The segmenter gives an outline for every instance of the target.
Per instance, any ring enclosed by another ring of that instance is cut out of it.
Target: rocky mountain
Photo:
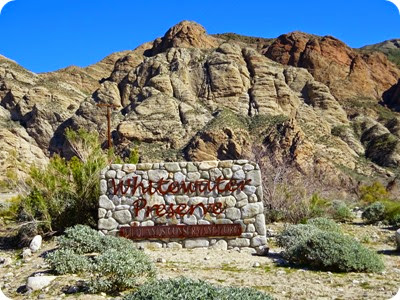
[[[361,49],[367,52],[370,51],[377,51],[382,52],[387,55],[388,55],[390,60],[391,60],[399,65],[400,63],[400,59],[399,61],[400,55],[400,39],[391,39],[393,40],[388,40],[380,43],[366,46],[362,47]]]
[[[0,148],[2,162],[8,161],[13,148],[21,147],[17,154],[21,161],[44,163],[51,153],[60,153],[68,157],[70,152],[62,134],[67,127],[96,130],[105,138],[106,126],[104,109],[97,107],[97,103],[108,103],[117,106],[112,115],[113,141],[117,150],[124,154],[135,146],[139,148],[142,161],[174,160],[233,159],[250,156],[256,145],[263,147],[275,163],[290,163],[303,173],[319,173],[331,183],[338,184],[375,176],[393,179],[397,174],[400,163],[400,115],[397,111],[400,103],[400,70],[384,53],[350,48],[342,42],[330,36],[323,37],[297,32],[285,34],[275,39],[254,38],[231,34],[208,35],[202,26],[194,22],[184,21],[168,30],[164,36],[130,51],[113,54],[95,65],[85,68],[71,67],[51,73],[34,74],[3,57],[0,61],[0,133],[2,138]],[[6,169],[8,164],[2,163],[2,170]]]
[[[384,53],[388,58],[388,59],[399,67],[400,67],[400,39],[391,39],[393,40],[388,40],[381,43],[366,46],[361,48],[362,51],[368,53],[375,51]],[[383,98],[385,101],[387,103],[398,111],[400,110],[400,104],[399,100],[400,90],[400,84],[393,87],[385,93],[384,92]]]
[[[1,172],[0,179],[4,178],[8,170],[13,170],[15,166],[19,166],[23,176],[22,164],[29,165],[34,163],[40,165],[45,165],[50,155],[49,147],[58,127],[71,117],[85,98],[89,96],[100,86],[99,82],[110,74],[114,67],[115,61],[122,56],[128,55],[129,51],[115,53],[107,57],[98,63],[85,68],[71,67],[50,73],[36,74],[24,69],[15,62],[0,55],[0,165]],[[15,158],[19,163],[13,164]]]

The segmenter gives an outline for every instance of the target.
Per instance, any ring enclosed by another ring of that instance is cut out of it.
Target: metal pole
[[[99,107],[106,107],[107,109],[107,143],[108,149],[110,149],[112,145],[111,140],[111,108],[115,108],[118,107],[112,104],[100,103],[96,105]]]
[[[108,138],[108,149],[112,148],[111,147],[111,115],[110,106],[108,106],[107,109],[107,122]]]

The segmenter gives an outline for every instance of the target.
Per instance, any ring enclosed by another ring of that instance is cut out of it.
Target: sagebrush
[[[139,284],[154,277],[155,273],[154,265],[148,256],[142,251],[136,249],[131,241],[124,238],[109,236],[102,236],[99,232],[84,225],[77,225],[66,230],[65,235],[59,238],[59,248],[46,256],[46,260],[54,272],[58,274],[77,273],[81,273],[86,272],[91,274],[91,278],[85,282],[89,292],[107,292],[109,293],[118,292],[135,287]]]
[[[374,252],[366,248],[353,238],[340,233],[340,229],[335,226],[329,220],[319,219],[315,219],[308,224],[290,225],[278,235],[277,239],[278,245],[284,248],[283,255],[289,262],[300,265],[305,265],[320,270],[343,272],[377,272],[383,270],[384,266],[380,257]]]
[[[251,288],[227,287],[216,287],[204,281],[180,277],[182,278],[153,281],[141,286],[134,292],[124,297],[123,300],[197,300],[201,299],[208,300],[273,300],[273,298],[268,295]]]

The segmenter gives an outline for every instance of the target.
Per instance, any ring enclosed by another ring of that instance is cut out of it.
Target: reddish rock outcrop
[[[331,36],[320,37],[298,32],[294,32],[280,36],[271,46],[262,51],[266,56],[282,64],[306,68],[313,75],[316,80],[328,85],[332,93],[339,101],[348,99],[359,98],[370,98],[381,99],[383,93],[395,84],[400,76],[400,70],[392,63],[387,58],[383,53],[374,52],[366,53],[353,49],[349,47],[341,41]]]

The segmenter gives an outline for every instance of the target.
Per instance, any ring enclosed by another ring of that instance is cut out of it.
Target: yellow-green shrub
[[[391,199],[389,193],[383,185],[378,182],[376,182],[371,185],[367,186],[362,186],[360,189],[361,195],[359,199],[370,205],[366,207],[363,216],[369,223],[374,223],[378,221],[383,221],[392,225],[398,226],[400,218],[400,201]]]
[[[2,203],[0,201],[0,217],[1,217],[5,219],[11,219],[11,220],[15,219],[18,215],[21,200],[21,196],[16,196]]]
[[[30,178],[27,182],[31,189],[30,194],[21,201],[21,207],[20,216],[26,219],[44,222],[45,226],[42,230],[62,230],[67,227],[77,224],[86,224],[95,226],[97,218],[97,207],[99,195],[99,175],[101,170],[111,162],[115,162],[118,157],[111,151],[105,152],[101,148],[97,132],[87,132],[83,130],[74,131],[67,128],[66,133],[66,138],[75,155],[69,160],[56,155],[51,158],[49,164],[44,168],[33,166],[30,172]],[[130,159],[137,162],[138,152],[133,150]]]
[[[382,183],[378,182],[374,182],[373,184],[369,185],[364,185],[360,187],[360,191],[361,195],[360,196],[360,200],[366,203],[371,203],[379,201],[386,200],[390,197],[388,192]]]

